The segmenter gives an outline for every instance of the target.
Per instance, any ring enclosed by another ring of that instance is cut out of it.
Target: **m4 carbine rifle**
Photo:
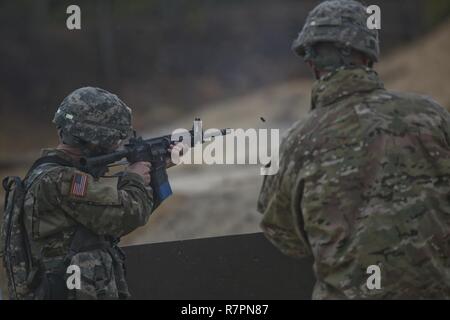
[[[206,137],[201,127],[201,123],[199,118],[195,118],[193,129],[184,134],[180,134],[179,139],[172,139],[172,135],[168,135],[147,139],[135,136],[129,139],[128,143],[124,145],[122,149],[111,153],[98,156],[80,159],[80,166],[82,170],[91,174],[97,178],[104,175],[108,170],[108,166],[113,164],[125,158],[129,164],[141,161],[150,162],[152,166],[150,172],[151,180],[150,184],[152,188],[153,192],[154,207],[156,208],[160,203],[172,194],[172,192],[166,171],[171,155],[168,149],[177,142],[181,142],[193,148],[196,143],[203,143],[214,137],[228,134],[230,129],[218,129],[214,132],[210,132]],[[189,141],[184,141],[186,137]]]

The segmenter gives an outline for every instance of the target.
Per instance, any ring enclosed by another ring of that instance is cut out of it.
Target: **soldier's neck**
[[[61,143],[55,148],[64,152],[69,156],[75,160],[79,160],[82,156],[82,153],[80,149],[76,147],[70,146],[63,143]]]

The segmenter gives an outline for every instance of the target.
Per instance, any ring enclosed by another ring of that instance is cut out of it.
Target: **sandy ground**
[[[144,243],[249,233],[260,231],[259,226],[261,216],[256,210],[256,203],[263,176],[260,175],[260,166],[254,165],[182,165],[169,170],[170,181],[174,191],[174,195],[155,211],[147,225],[137,230],[122,240],[122,245],[139,244]],[[280,129],[280,136],[288,127],[293,120],[302,117],[309,109],[309,89],[310,83],[305,81],[285,84],[261,90],[250,95],[211,106],[201,113],[204,129],[214,127],[239,129],[255,128]],[[194,118],[179,121],[180,127],[188,127]],[[267,122],[261,122],[260,117],[264,118]]]

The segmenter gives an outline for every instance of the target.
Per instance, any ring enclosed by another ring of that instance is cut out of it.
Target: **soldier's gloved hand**
[[[151,163],[149,162],[140,161],[132,164],[127,167],[125,171],[135,173],[139,175],[144,178],[145,185],[149,185],[151,180],[150,175],[150,173]]]

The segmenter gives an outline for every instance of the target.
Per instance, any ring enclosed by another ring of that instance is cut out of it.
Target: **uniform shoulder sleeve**
[[[434,109],[439,114],[441,118],[441,122],[439,126],[437,126],[441,129],[445,139],[448,148],[449,146],[450,148],[450,114],[448,110],[440,105],[440,104],[431,98],[432,97],[425,96],[424,99],[430,108]]]
[[[288,131],[284,137],[280,149],[280,167],[277,175],[269,176],[265,176],[258,200],[258,211],[264,215],[260,225],[266,237],[281,251],[285,254],[297,258],[302,257],[310,254],[309,245],[302,231],[303,227],[303,219],[301,214],[300,207],[296,202],[300,201],[302,192],[301,183],[298,179],[299,173],[298,167],[301,166],[301,159],[295,159],[292,150],[300,138],[304,122],[297,122]]]
[[[153,207],[153,201],[151,189],[145,186],[143,180],[139,175],[132,173],[127,173],[120,177],[108,177],[95,179],[90,175],[73,168],[61,167],[48,173],[42,178],[41,187],[43,195],[52,195],[50,201],[64,211],[68,216],[97,234],[108,235],[119,237],[124,235],[143,225],[147,222]]]

